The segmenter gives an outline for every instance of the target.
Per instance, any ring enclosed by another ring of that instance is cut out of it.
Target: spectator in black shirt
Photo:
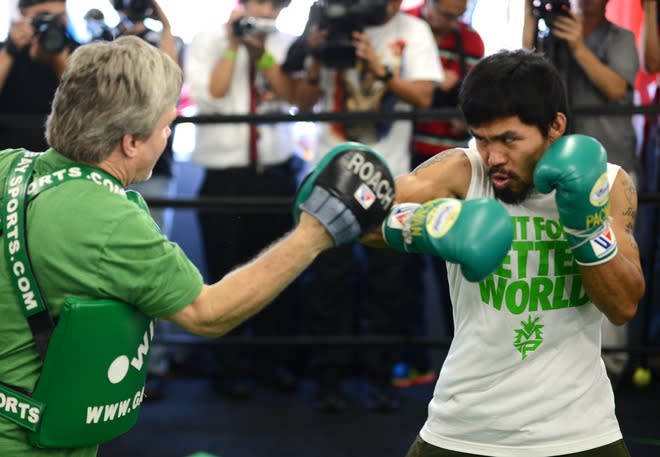
[[[37,151],[45,150],[47,146],[44,134],[44,123],[61,74],[67,66],[68,57],[76,45],[66,30],[65,0],[19,0],[18,5],[21,16],[11,24],[8,36],[0,46],[0,149],[15,147],[23,147]]]

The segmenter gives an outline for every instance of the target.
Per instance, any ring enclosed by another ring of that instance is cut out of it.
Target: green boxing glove
[[[578,263],[584,265],[597,265],[612,259],[618,250],[614,233],[609,224],[610,207],[609,202],[609,184],[607,174],[607,153],[601,144],[595,139],[589,136],[575,134],[562,137],[553,143],[543,155],[535,167],[534,176],[534,186],[542,193],[548,193],[556,189],[555,197],[560,219],[563,225],[568,242]]]
[[[483,280],[499,267],[506,256],[512,244],[514,232],[513,222],[503,205],[492,199],[459,200],[450,198],[444,198],[430,201],[421,205],[414,203],[404,203],[395,205],[382,225],[383,238],[389,246],[396,250],[412,253],[425,253],[442,257],[447,261],[459,264],[464,277],[469,281],[476,282]]]

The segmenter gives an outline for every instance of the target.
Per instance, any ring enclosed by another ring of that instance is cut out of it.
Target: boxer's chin
[[[494,194],[497,199],[505,203],[514,205],[519,204],[526,200],[532,192],[533,186],[518,181],[519,186],[511,185],[514,183],[509,182],[507,186],[497,186],[493,185]]]

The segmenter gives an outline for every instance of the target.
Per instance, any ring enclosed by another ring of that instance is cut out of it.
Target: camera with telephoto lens
[[[547,26],[551,27],[553,21],[560,16],[570,16],[571,5],[570,0],[532,0],[532,11],[535,17],[539,19],[543,19]]]
[[[52,55],[59,54],[71,42],[71,38],[68,32],[65,24],[60,16],[46,12],[42,12],[35,15],[32,19],[31,24],[34,29],[40,48],[44,53]]]
[[[153,13],[153,6],[151,0],[114,0],[113,5],[114,9],[123,12],[131,22],[135,22],[142,21]]]
[[[312,6],[310,13],[310,21],[315,24],[322,30],[327,30],[327,35],[324,44],[313,52],[314,56],[325,66],[333,68],[349,68],[355,66],[356,58],[352,35],[354,31],[362,31],[364,27],[380,25],[386,21],[388,0],[317,0]]]
[[[237,19],[232,26],[232,32],[235,36],[240,37],[258,35],[266,35],[277,31],[275,20],[270,18],[263,18],[247,16],[244,16]]]
[[[95,8],[91,8],[84,16],[89,37],[89,41],[112,41],[115,37],[115,33],[105,22],[104,14],[99,10]]]

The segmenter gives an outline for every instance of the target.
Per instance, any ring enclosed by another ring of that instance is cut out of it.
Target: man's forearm
[[[627,88],[627,83],[623,77],[599,60],[586,46],[583,45],[573,51],[573,55],[575,59],[582,68],[596,88],[602,92],[608,98],[615,101],[619,100],[625,96]]]
[[[660,39],[658,35],[657,12],[657,0],[644,0],[644,21],[642,25],[640,42],[641,60],[645,71],[649,73],[654,73],[660,71]]]
[[[292,95],[295,83],[292,77],[283,71],[282,70],[280,65],[276,64],[269,68],[262,70],[265,77],[270,85],[270,87],[274,94],[280,99],[292,102]]]
[[[223,98],[229,90],[235,66],[235,60],[237,51],[237,47],[235,45],[227,48],[218,62],[217,62],[212,71],[209,80],[209,92],[213,98],[218,99]]]
[[[213,337],[221,336],[264,308],[298,276],[303,272],[322,251],[332,246],[332,241],[325,229],[308,215],[303,215],[299,226],[288,235],[272,245],[250,262],[236,269],[214,284],[205,287],[197,299],[181,311],[170,318],[183,328],[195,334]]]
[[[614,325],[622,325],[635,315],[638,303],[641,299],[640,291],[644,290],[642,275],[638,267],[621,253],[620,253],[610,261],[600,265],[592,266],[580,266],[580,272],[584,287],[591,300],[607,317]]]
[[[397,76],[393,76],[388,83],[388,87],[399,99],[412,105],[418,108],[427,108],[431,107],[433,100],[434,81],[413,81],[402,79]]]
[[[8,76],[14,61],[14,57],[9,54],[4,47],[0,51],[0,93],[3,90]]]
[[[180,65],[179,59],[178,55],[176,51],[176,41],[169,28],[164,28],[161,37],[159,44],[159,49],[160,49],[173,59],[176,63]]]

